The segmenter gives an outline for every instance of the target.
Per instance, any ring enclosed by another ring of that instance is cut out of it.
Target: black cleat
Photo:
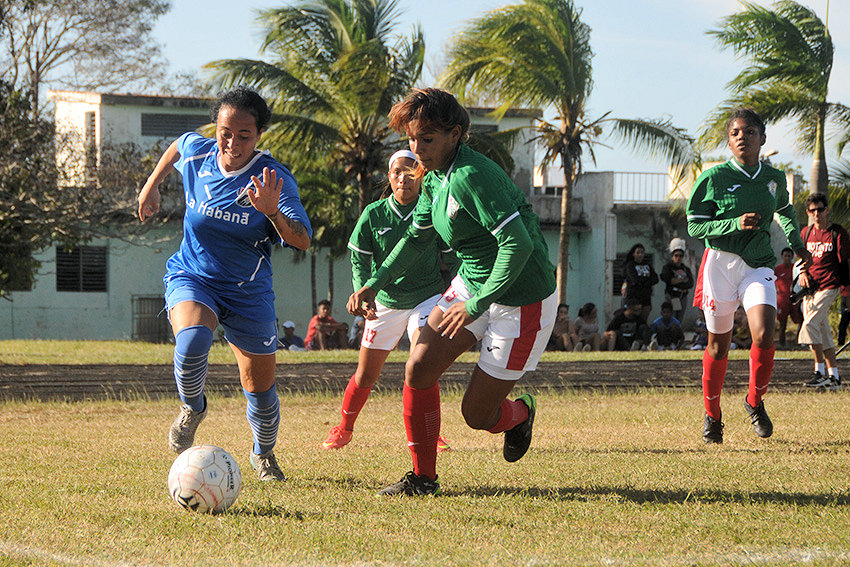
[[[528,409],[528,416],[527,420],[517,425],[511,429],[505,432],[503,451],[503,455],[506,461],[511,462],[515,462],[522,458],[526,453],[530,446],[532,438],[532,430],[536,412],[536,398],[530,394],[524,394],[515,401],[521,401],[527,405]]]
[[[417,475],[412,471],[408,471],[400,481],[384,488],[377,492],[377,495],[386,496],[426,496],[431,495],[436,496],[441,494],[440,486],[437,479],[432,480],[424,475]]]
[[[723,430],[724,426],[720,418],[716,420],[706,414],[704,422],[703,441],[708,444],[708,443],[723,444]]]
[[[754,408],[747,402],[745,397],[745,408],[750,417],[755,431],[758,436],[762,438],[769,438],[773,432],[773,425],[765,410],[763,400],[759,405]]]

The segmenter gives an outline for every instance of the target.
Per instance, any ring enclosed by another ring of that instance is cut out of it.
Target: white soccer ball
[[[223,512],[234,503],[241,489],[242,480],[240,468],[233,457],[224,449],[211,445],[199,445],[187,449],[178,456],[171,467],[168,477],[168,489],[173,500],[182,507],[193,511],[214,513]]]

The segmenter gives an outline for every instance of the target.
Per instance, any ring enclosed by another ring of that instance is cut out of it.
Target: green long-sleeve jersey
[[[691,236],[704,239],[706,247],[737,254],[751,267],[774,267],[776,258],[770,242],[770,226],[775,214],[791,247],[796,251],[803,248],[795,212],[790,201],[784,173],[763,162],[754,168],[745,168],[733,158],[702,173],[696,181],[687,205],[688,232]],[[756,229],[741,230],[739,218],[749,212],[759,213],[760,221]]]

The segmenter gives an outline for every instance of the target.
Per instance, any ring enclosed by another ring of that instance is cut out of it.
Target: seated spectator
[[[285,321],[282,326],[283,332],[283,336],[278,339],[278,349],[283,349],[293,351],[301,351],[306,350],[304,340],[296,335],[294,332],[295,324],[291,321]]]
[[[643,310],[642,304],[634,298],[626,298],[625,307],[616,311],[603,336],[603,349],[608,350],[616,350],[620,351],[629,350],[639,350],[646,347],[649,340],[649,329],[641,314]]]
[[[365,322],[365,318],[362,316],[356,316],[348,332],[348,347],[352,349],[360,349]]]
[[[581,350],[586,351],[599,351],[601,347],[602,338],[599,332],[598,315],[597,309],[594,303],[589,302],[582,306],[579,311],[576,319],[573,324],[578,340],[575,347],[576,351]]]
[[[650,332],[652,336],[648,350],[678,350],[684,341],[684,333],[678,319],[673,316],[673,306],[671,302],[666,301],[661,304],[661,316],[656,319],[650,326]]]
[[[347,344],[347,325],[336,321],[331,315],[331,303],[327,300],[321,300],[318,304],[317,314],[313,316],[309,323],[307,335],[305,339],[307,350],[326,350],[344,348]]]
[[[568,351],[573,351],[577,339],[573,325],[569,316],[569,305],[561,303],[558,307],[557,315],[548,344],[547,350]]]
[[[730,349],[750,349],[752,341],[748,325],[748,319],[744,308],[739,306],[735,312],[733,326]]]
[[[690,348],[692,350],[703,350],[706,348],[708,340],[708,332],[705,320],[704,312],[700,309],[697,312],[697,319],[695,322],[694,330],[695,336]]]

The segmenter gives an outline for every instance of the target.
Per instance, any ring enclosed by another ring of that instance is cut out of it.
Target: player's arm
[[[686,209],[687,219],[687,229],[690,236],[703,239],[724,236],[744,229],[744,222],[750,229],[753,220],[750,216],[756,213],[747,213],[739,217],[727,219],[715,219],[717,207],[708,194],[709,176],[703,173],[693,187]]]
[[[159,212],[161,199],[159,190],[159,186],[165,179],[170,172],[170,170],[179,159],[180,155],[178,147],[178,140],[174,140],[169,146],[162,155],[155,167],[143,186],[139,194],[138,199],[139,206],[138,213],[140,221],[144,221],[147,218]]]
[[[365,212],[360,217],[350,237],[348,244],[352,269],[352,289],[356,291],[362,288],[368,279],[373,275],[374,257],[374,253],[371,244],[371,231],[369,227],[368,216]]]

